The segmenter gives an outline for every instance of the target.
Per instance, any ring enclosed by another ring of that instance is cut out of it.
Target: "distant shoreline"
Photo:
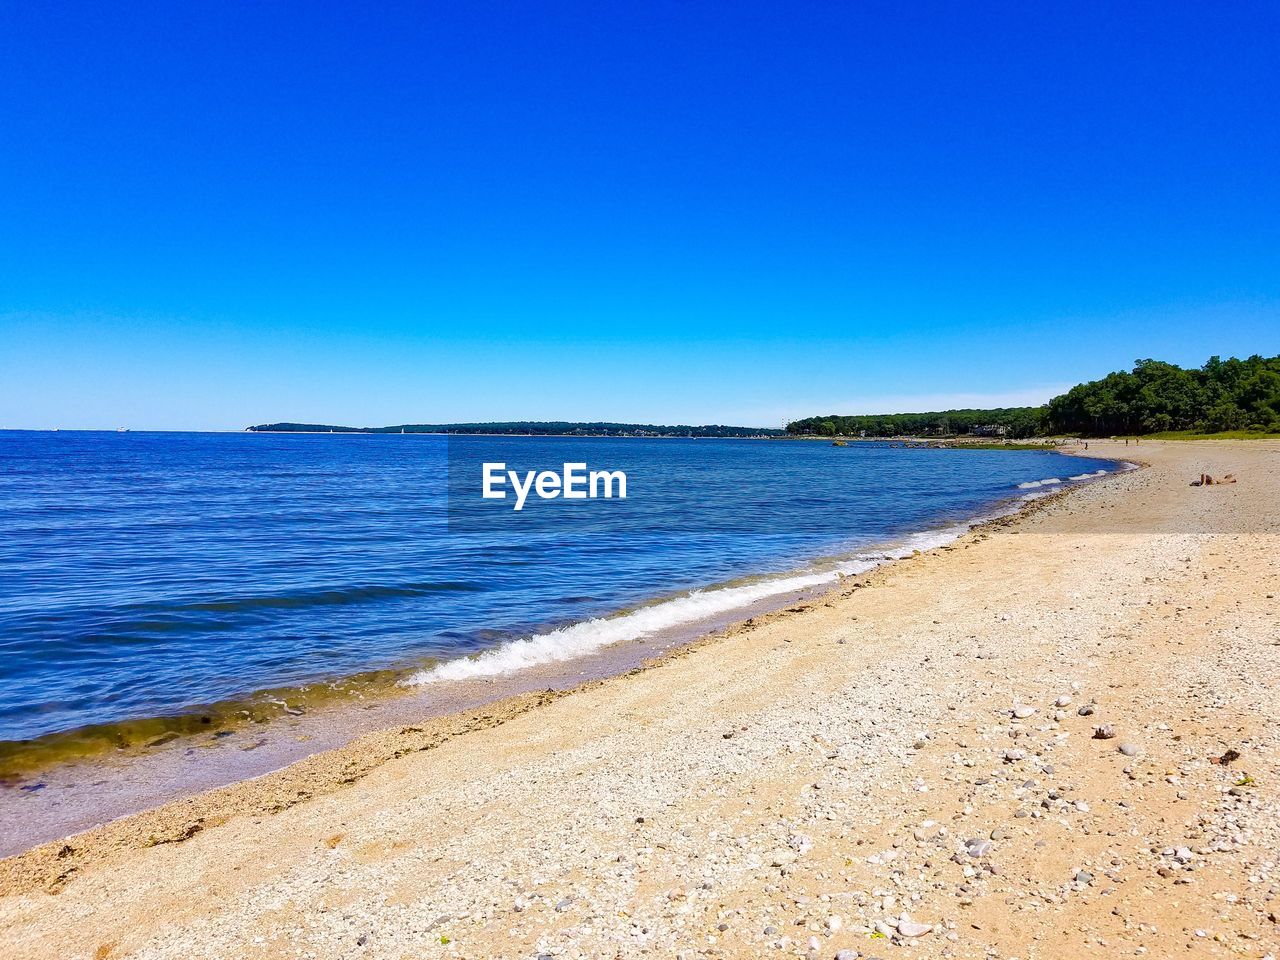
[[[786,436],[784,429],[716,424],[691,425],[685,424],[670,425],[596,421],[492,421],[480,422],[400,424],[381,427],[353,427],[325,424],[278,422],[253,425],[246,428],[248,433],[413,434],[516,436],[558,436],[672,438],[763,438]]]

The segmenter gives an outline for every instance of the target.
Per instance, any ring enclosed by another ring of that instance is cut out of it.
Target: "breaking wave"
[[[531,667],[578,658],[614,644],[642,639],[664,631],[700,623],[771,599],[788,596],[837,582],[841,577],[861,574],[882,564],[950,543],[968,531],[977,520],[909,535],[898,544],[882,552],[856,554],[823,569],[788,574],[744,584],[697,590],[622,614],[588,620],[543,633],[518,639],[472,656],[451,660],[414,674],[402,682],[413,687],[443,681],[502,676]]]
[[[1075,482],[1094,479],[1099,476],[1105,475],[1108,471],[1104,469],[1100,469],[1091,473],[1086,473],[1070,476],[1065,481],[1061,478],[1053,477],[1030,481],[1017,484],[1017,489],[1033,489],[1064,484],[1064,482]]]

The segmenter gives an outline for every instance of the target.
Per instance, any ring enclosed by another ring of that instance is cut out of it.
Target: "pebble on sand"
[[[933,930],[933,924],[922,923],[907,919],[903,919],[898,922],[897,927],[897,932],[901,935],[910,938],[914,938],[924,936]]]

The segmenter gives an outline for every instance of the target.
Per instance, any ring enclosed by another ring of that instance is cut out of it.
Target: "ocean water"
[[[182,715],[266,689],[291,688],[389,669],[400,682],[424,685],[465,677],[492,676],[583,653],[866,568],[890,553],[933,544],[973,517],[1116,467],[1111,463],[1040,452],[939,450],[864,443],[838,448],[819,442],[347,435],[0,432],[0,744],[26,741],[96,725]],[[529,500],[523,511],[480,495],[483,462],[503,462],[513,469],[560,469],[565,461],[627,472],[627,499]]]

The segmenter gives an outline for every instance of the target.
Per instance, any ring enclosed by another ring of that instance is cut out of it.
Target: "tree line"
[[[664,425],[603,422],[547,422],[513,421],[503,422],[428,424],[408,424],[379,427],[361,427],[283,422],[256,425],[246,428],[250,432],[366,433],[422,433],[464,435],[486,434],[490,435],[540,436],[741,438],[784,435],[781,429],[718,425]]]
[[[935,436],[982,433],[992,427],[994,435],[1021,438],[1033,436],[1041,431],[1044,407],[1016,407],[991,409],[961,409],[931,412],[872,415],[831,415],[806,418],[787,424],[787,432],[793,435],[892,437],[897,436]]]
[[[1280,432],[1280,356],[1267,358],[1255,355],[1246,359],[1211,357],[1202,367],[1190,369],[1152,359],[1137,360],[1132,370],[1113,372],[1100,379],[1077,385],[1043,406],[971,410],[955,410],[909,414],[810,417],[789,423],[786,430],[791,435],[848,436],[956,435],[961,434],[994,435],[1013,439],[1062,434],[1092,436],[1135,435],[1184,430],[1210,433],[1241,430]]]

